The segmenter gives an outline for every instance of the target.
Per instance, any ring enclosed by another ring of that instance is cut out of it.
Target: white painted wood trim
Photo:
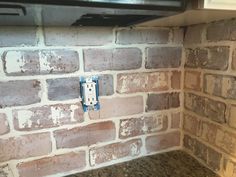
[[[219,9],[236,10],[236,0],[205,0],[204,3],[204,8],[209,9]]]

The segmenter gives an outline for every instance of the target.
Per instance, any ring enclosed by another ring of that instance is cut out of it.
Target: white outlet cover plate
[[[96,83],[94,82],[87,82],[82,84],[83,90],[84,100],[84,104],[87,106],[92,106],[96,105],[98,101],[97,102],[96,91]]]

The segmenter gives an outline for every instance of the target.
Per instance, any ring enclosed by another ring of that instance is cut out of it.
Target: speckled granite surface
[[[135,160],[119,164],[103,168],[82,173],[68,176],[69,177],[220,177],[215,174],[208,169],[203,166],[193,158],[187,154],[181,151],[174,151],[170,152],[141,158]]]

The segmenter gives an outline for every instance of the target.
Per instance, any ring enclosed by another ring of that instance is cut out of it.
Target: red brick
[[[92,148],[90,151],[90,165],[93,166],[103,163],[118,159],[126,157],[133,157],[138,156],[141,152],[142,143],[141,139],[136,139],[128,141],[110,144],[105,146]]]
[[[168,90],[168,73],[166,72],[153,72],[151,73],[140,73],[122,74],[118,74],[117,79],[117,92],[120,93],[126,93],[145,92],[151,92]]]
[[[74,170],[81,170],[85,168],[86,164],[85,156],[85,152],[81,151],[82,152],[72,152],[65,154],[57,155],[52,157],[48,157],[32,161],[21,163],[17,165],[20,177],[32,177],[32,176],[36,177],[40,177],[50,175],[54,175],[58,173],[62,173],[67,172]]]
[[[25,135],[17,137],[13,137],[6,139],[0,139],[0,162],[2,162],[14,159],[21,159],[31,157],[46,155],[50,153],[51,151],[51,143],[50,134],[48,133],[39,133],[35,134]]]
[[[219,172],[221,164],[222,154],[216,151],[210,147],[207,146],[199,141],[195,138],[193,138],[188,135],[184,135],[184,148],[185,148],[189,151],[196,157],[202,161],[210,168],[214,171]]]
[[[208,153],[208,147],[204,144],[199,141],[196,141],[195,147],[194,148],[194,152],[193,152],[196,157],[205,163],[207,163]]]
[[[144,108],[143,103],[143,97],[141,96],[136,96],[132,97],[126,97],[106,98],[101,98],[100,101],[101,108],[100,111],[90,111],[89,114],[90,118],[93,119],[100,119],[111,118],[116,117],[125,116],[142,113]]]
[[[208,50],[205,48],[197,48],[195,49],[185,49],[185,53],[186,57],[185,67],[196,68],[201,66],[201,61],[207,60],[205,59],[208,58]]]
[[[210,56],[205,65],[204,61],[202,64],[204,68],[209,69],[216,69],[225,70],[227,69],[229,64],[229,56],[230,50],[228,46],[221,46],[217,47],[213,47],[209,49],[210,53],[209,56]],[[222,59],[223,57],[223,61]]]
[[[236,35],[235,31],[236,31],[235,19],[231,20],[223,21],[219,21],[214,23],[209,24],[207,30],[207,40],[212,41],[217,41],[234,40],[232,41],[236,40]]]
[[[4,66],[4,70],[6,74],[11,76],[26,75],[32,75],[39,74],[40,72],[39,54],[37,50],[31,50],[33,51],[27,50],[28,51],[24,50],[25,51],[19,50],[11,50],[13,51],[8,51],[3,53],[2,57]]]
[[[115,139],[116,133],[115,126],[113,122],[109,121],[108,122],[104,122],[91,124],[83,127],[78,127],[70,129],[66,129],[58,130],[54,132],[54,136],[56,140],[56,145],[58,149],[61,148],[72,148],[82,146],[88,146],[101,142],[107,142]]]
[[[146,148],[148,153],[154,152],[170,148],[180,146],[180,132],[178,131],[174,131],[176,132],[167,133],[158,135],[150,136],[146,138]]]
[[[155,29],[141,29],[136,28],[132,29],[126,29],[118,30],[117,32],[117,36],[116,43],[121,44],[153,44],[155,43],[160,44],[164,44],[168,43],[170,30],[168,29],[163,29],[159,28]]]
[[[200,133],[200,137],[203,141],[208,142],[213,145],[215,144],[216,137],[217,133],[217,131],[219,128],[219,126],[213,123],[208,122],[204,121],[202,121],[201,125],[201,129],[198,131],[200,131],[199,135]]]
[[[99,95],[102,96],[106,96],[113,95],[114,93],[114,89],[113,76],[110,74],[106,74],[102,75],[99,75]]]
[[[232,61],[232,69],[235,70],[236,70],[236,49],[233,50]]]
[[[191,44],[189,45],[196,43],[201,43],[203,39],[202,40],[202,35],[204,31],[205,25],[196,25],[192,26],[189,26],[187,29],[187,30],[184,40],[184,44],[186,45]]]
[[[184,134],[183,144],[183,148],[186,149],[192,153],[194,152],[196,141],[195,139],[188,135]]]
[[[153,94],[149,94],[147,100],[146,107],[146,111],[162,110],[173,108],[178,108],[180,106],[179,93],[175,93],[175,92],[173,93],[169,93]]]
[[[180,128],[181,113],[179,112],[177,113],[172,113],[171,116],[171,128],[176,129],[176,128]]]
[[[230,51],[228,46],[215,46],[213,47],[200,48],[190,49],[186,49],[186,61],[185,66],[187,67],[191,67],[195,68],[199,67],[203,69],[220,70],[227,70],[229,61],[229,55]]]
[[[222,97],[228,99],[236,99],[236,91],[235,93],[236,85],[236,78],[235,76],[223,75],[209,74],[205,74],[204,77],[204,82],[203,89],[204,87],[204,92],[211,95]]]
[[[9,124],[7,120],[7,118],[6,114],[2,113],[0,113],[0,135],[2,135],[8,133],[10,131]]]
[[[0,82],[0,108],[8,107],[10,106],[14,106],[27,105],[39,102],[41,100],[39,96],[40,94],[40,82],[36,80],[18,80],[16,81]]]
[[[212,170],[219,172],[221,167],[221,164],[222,154],[218,152],[213,149],[208,147],[208,161],[207,163]]]
[[[180,67],[182,55],[182,47],[154,47],[152,48],[147,48],[147,56],[146,63],[145,67],[148,69],[167,68],[176,68]]]
[[[154,115],[150,116],[147,116],[139,118],[124,119],[120,120],[120,124],[119,137],[122,139],[135,136],[151,133],[157,132],[164,131],[167,129],[168,125],[168,119],[167,115]]]
[[[3,54],[3,58],[5,73],[8,75],[13,76],[26,75],[47,74],[70,73],[77,71],[79,68],[79,57],[77,52],[72,50],[58,49],[57,50],[53,49],[54,50],[16,50],[8,51]]]
[[[214,123],[211,123],[207,121],[203,121],[202,119],[200,129],[198,134],[200,139],[203,141],[208,143],[224,152],[228,154],[236,157],[236,138],[235,133],[227,130],[223,130],[220,126]]]
[[[226,117],[225,113],[226,109],[226,104],[222,102],[218,101],[194,94],[190,93],[185,93],[185,102],[184,100],[185,107],[186,109],[191,111],[201,116],[203,116],[208,118],[214,121],[221,123],[225,123],[226,121]]]
[[[185,113],[183,123],[183,127],[184,131],[185,131],[193,135],[198,136],[200,132],[201,124],[201,122],[197,117],[186,114]]]
[[[71,78],[66,78],[48,79],[47,81],[48,95],[48,99],[54,101],[59,101],[73,99],[78,99],[80,96],[80,81],[79,77],[69,77]]]
[[[57,101],[73,99],[78,99],[80,96],[80,81],[79,77],[70,77],[68,78],[64,78],[48,79],[47,82],[48,92],[48,96],[49,100]],[[99,95],[102,96],[106,96],[113,95],[114,91],[114,89],[113,76],[109,74],[104,74],[102,75],[98,75],[99,77]]]
[[[60,27],[62,28],[54,27],[46,27],[48,28],[44,28],[44,33],[45,41],[46,45],[51,46],[88,46],[86,45],[93,46],[98,46],[107,44],[111,43],[113,39],[113,35],[112,28],[105,27]]]
[[[180,89],[181,87],[181,72],[179,71],[172,71],[171,76],[171,88],[174,89]]]
[[[187,71],[185,72],[185,76],[184,85],[185,89],[192,89],[190,90],[200,91],[201,89],[201,72],[195,71]]]
[[[5,47],[24,46],[35,46],[37,43],[37,39],[36,35],[37,27],[22,27],[18,26],[17,28],[8,26],[9,27],[4,26],[6,27],[0,29],[0,45],[1,47]]]
[[[216,136],[215,145],[218,149],[220,149],[226,153],[228,153],[228,154],[233,156],[236,157],[236,137],[235,133],[227,131],[228,130],[217,129],[216,135],[214,136]]]
[[[14,126],[16,130],[25,131],[42,129],[47,128],[56,127],[67,124],[70,124],[83,122],[84,118],[83,115],[83,111],[82,107],[80,103],[76,104],[61,104],[45,106],[40,107],[36,107],[28,109],[21,109],[13,110],[14,124]]]
[[[230,106],[230,113],[228,123],[229,126],[233,128],[236,128],[236,118],[235,120],[236,116],[236,105],[234,104]]]
[[[183,44],[184,35],[184,31],[183,28],[174,28],[172,31],[172,36],[173,34],[172,39],[171,43],[172,42],[175,44]]]
[[[89,71],[95,71],[114,70],[126,70],[137,69],[141,67],[142,63],[142,53],[140,49],[136,48],[117,48],[113,49],[86,49],[83,51],[84,59],[84,69],[86,72]]]

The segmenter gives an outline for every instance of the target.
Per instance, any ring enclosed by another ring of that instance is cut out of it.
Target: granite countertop
[[[166,153],[144,157],[131,161],[94,170],[73,175],[67,176],[68,177],[220,177],[214,173],[207,168],[203,166],[197,161],[193,158],[187,154],[181,151],[174,151]]]

